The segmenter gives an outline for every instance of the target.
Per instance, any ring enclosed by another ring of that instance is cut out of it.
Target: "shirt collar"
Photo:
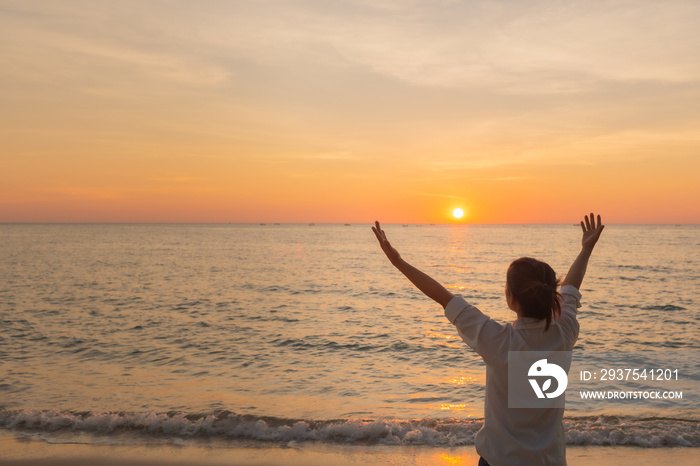
[[[546,319],[539,319],[531,317],[520,317],[512,324],[515,329],[542,328],[546,327]]]

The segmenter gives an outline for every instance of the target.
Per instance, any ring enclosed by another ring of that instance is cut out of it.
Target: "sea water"
[[[95,440],[158,435],[193,441],[211,437],[276,441],[305,440],[399,444],[469,445],[482,423],[486,373],[483,360],[463,343],[439,306],[420,293],[386,260],[368,225],[246,224],[214,225],[148,225],[140,224],[12,225],[0,225],[0,428],[53,438],[77,432]],[[580,330],[570,377],[565,424],[569,444],[608,444],[654,446],[700,446],[700,356],[698,303],[700,252],[699,226],[607,226],[595,250],[581,289]],[[505,270],[513,259],[528,255],[548,262],[562,278],[580,249],[581,228],[575,225],[386,225],[387,235],[402,256],[499,322],[514,321],[504,299]],[[645,381],[643,389],[683,391],[682,399],[585,401],[577,397],[578,389],[609,390],[615,382],[581,379],[581,368],[602,370],[612,368],[679,370],[681,380]]]

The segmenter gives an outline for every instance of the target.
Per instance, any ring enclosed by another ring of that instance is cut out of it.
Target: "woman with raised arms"
[[[580,222],[583,233],[581,250],[561,284],[550,265],[535,259],[524,257],[513,261],[507,270],[505,293],[508,306],[518,316],[514,322],[503,325],[490,318],[459,295],[454,295],[438,282],[404,260],[391,244],[378,221],[372,228],[382,249],[391,263],[411,281],[424,294],[444,307],[445,316],[453,324],[464,341],[481,356],[486,364],[486,393],[484,407],[484,425],[475,437],[476,451],[481,456],[479,466],[524,465],[566,465],[565,438],[562,421],[564,408],[508,408],[508,351],[571,351],[578,337],[579,327],[576,315],[581,296],[579,291],[592,252],[604,228],[599,217],[592,213]]]

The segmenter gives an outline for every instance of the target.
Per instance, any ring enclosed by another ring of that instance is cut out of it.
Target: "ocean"
[[[461,340],[439,306],[416,290],[384,257],[368,224],[339,225],[277,224],[5,224],[0,226],[0,430],[47,441],[139,443],[145,438],[190,443],[226,440],[250,440],[266,442],[313,441],[349,444],[422,445],[471,445],[483,421],[485,365]],[[687,225],[608,225],[595,251],[581,289],[580,332],[566,394],[565,430],[570,445],[700,446],[700,312],[700,227]],[[548,262],[562,278],[579,251],[581,231],[577,225],[384,225],[387,235],[404,258],[501,323],[515,320],[504,299],[505,272],[512,259],[528,255]],[[611,399],[584,399],[583,390],[619,394]],[[654,398],[653,393],[674,394],[669,398]]]

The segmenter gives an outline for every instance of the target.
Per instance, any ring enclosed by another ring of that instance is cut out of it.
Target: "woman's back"
[[[372,229],[382,249],[392,264],[426,295],[444,307],[446,316],[456,327],[462,337],[487,363],[484,426],[475,436],[476,451],[492,465],[566,465],[563,424],[563,392],[566,385],[566,375],[571,363],[571,351],[578,337],[579,327],[576,317],[576,310],[581,296],[578,290],[584,277],[589,259],[604,227],[599,215],[596,222],[592,213],[581,224],[583,234],[581,251],[572,264],[562,284],[561,292],[557,293],[558,281],[554,272],[547,264],[530,258],[522,258],[512,262],[507,274],[506,297],[509,306],[519,317],[514,324],[502,325],[494,321],[459,296],[455,296],[437,281],[403,260],[397,250],[392,247],[378,221]],[[540,357],[541,352],[569,358],[554,364],[542,359],[519,365],[518,370],[527,369],[521,376],[508,378],[516,365],[508,363],[511,356],[526,353]],[[560,398],[558,407],[543,407],[534,402],[531,409],[515,402],[510,406],[513,393],[529,391],[533,391],[537,398]],[[539,388],[536,371],[543,368],[554,371],[558,375],[554,393],[550,391],[551,379]]]
[[[570,285],[562,288],[561,315],[545,332],[546,322],[542,319],[522,317],[512,324],[499,324],[468,303],[460,296],[455,296],[445,308],[445,315],[455,326],[463,340],[481,356],[487,364],[486,377],[486,393],[484,407],[484,425],[475,438],[476,450],[492,464],[527,465],[533,464],[550,465],[566,464],[564,433],[562,423],[564,409],[562,400],[561,407],[549,408],[525,408],[509,407],[509,388],[508,372],[509,352],[529,352],[546,353],[571,351],[577,339],[579,327],[575,312],[580,303],[580,292]],[[521,385],[510,389],[532,391],[524,379]],[[571,364],[570,356],[565,364],[567,369]]]

